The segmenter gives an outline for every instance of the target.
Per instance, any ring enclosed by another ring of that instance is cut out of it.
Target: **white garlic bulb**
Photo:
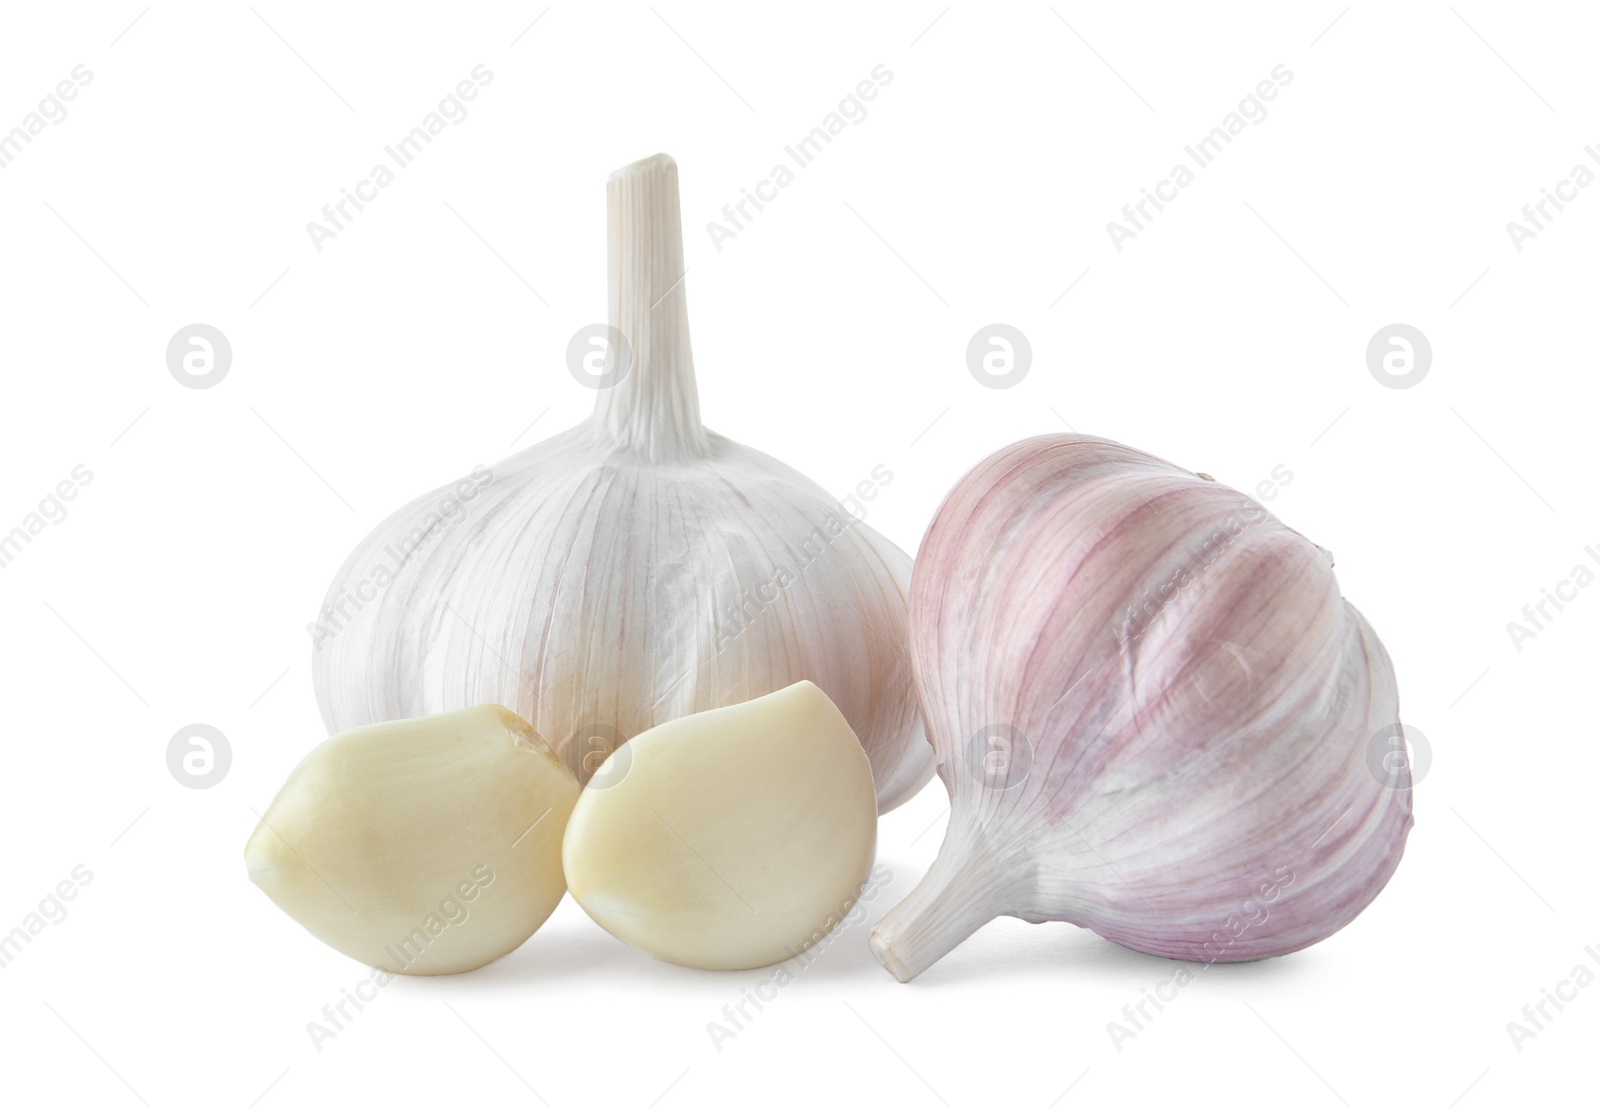
[[[623,941],[675,964],[714,970],[746,969],[789,961],[826,937],[851,910],[871,870],[878,822],[873,783],[861,746],[840,712],[815,684],[800,682],[765,697],[658,725],[628,742],[603,764],[581,796],[566,827],[562,863],[572,897],[603,927]]]
[[[932,755],[921,732],[906,655],[909,558],[810,480],[772,458],[710,432],[701,425],[689,345],[676,165],[664,155],[619,170],[608,183],[610,322],[621,338],[588,421],[493,466],[492,475],[428,493],[387,518],[351,555],[333,582],[314,632],[314,687],[329,731],[496,701],[522,714],[584,780],[624,740],[663,721],[760,697],[803,679],[816,683],[841,710],[869,755],[880,811],[909,799],[932,775]]]
[[[893,976],[908,981],[995,916],[1067,921],[1144,952],[1202,963],[1262,958],[1301,949],[1344,927],[1373,900],[1397,868],[1413,818],[1392,663],[1368,622],[1341,597],[1329,555],[1236,491],[1124,446],[1079,434],[1035,437],[996,453],[962,479],[941,506],[919,552],[911,599],[913,663],[923,710],[952,804],[946,838],[928,875],[875,929],[870,947]]]

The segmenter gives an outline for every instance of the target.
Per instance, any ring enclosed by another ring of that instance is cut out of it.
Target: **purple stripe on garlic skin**
[[[1397,867],[1412,820],[1409,773],[1380,780],[1369,767],[1369,741],[1400,718],[1392,664],[1368,622],[1341,597],[1329,555],[1239,493],[1125,446],[1081,435],[1052,435],[1021,441],[980,463],[945,499],[919,550],[911,591],[912,663],[927,728],[952,805],[946,839],[926,878],[873,931],[871,949],[897,979],[910,980],[994,916],[1067,921],[1140,951],[1188,961],[1259,959],[1301,949],[1342,928],[1370,903]]]

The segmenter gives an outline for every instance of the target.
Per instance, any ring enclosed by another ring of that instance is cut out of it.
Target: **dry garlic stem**
[[[447,714],[357,728],[323,742],[296,767],[249,841],[245,855],[251,879],[282,909],[325,943],[371,967],[410,974],[446,974],[474,969],[514,950],[544,922],[565,893],[560,857],[562,832],[580,790],[572,773],[520,717],[499,706],[486,704]]]
[[[1125,446],[1076,434],[1021,441],[980,463],[945,499],[919,551],[911,598],[913,668],[952,810],[945,841],[926,879],[875,928],[870,947],[892,975],[909,980],[995,916],[1068,921],[1138,950],[1198,962],[1256,959],[1301,949],[1337,931],[1368,905],[1395,872],[1412,819],[1410,776],[1392,740],[1400,734],[1396,684],[1390,660],[1368,622],[1342,598],[1327,554],[1237,492]]]
[[[804,678],[816,682],[840,708],[870,757],[882,811],[909,799],[932,775],[932,756],[921,731],[906,657],[909,557],[860,520],[870,498],[893,475],[879,465],[853,490],[853,511],[797,471],[702,426],[689,341],[676,166],[664,155],[619,170],[607,184],[610,318],[633,356],[615,361],[589,420],[451,487],[430,492],[395,513],[362,542],[335,578],[313,632],[317,699],[330,732],[494,700],[524,715],[583,781],[620,742],[666,720],[759,697]],[[741,373],[749,395],[781,407],[783,393],[806,385],[784,382],[755,355]],[[567,372],[551,370],[547,380],[566,382]]]
[[[826,936],[851,908],[868,876],[875,846],[876,812],[870,769],[846,720],[818,686],[803,681],[756,700],[671,721],[640,734],[609,758],[585,789],[567,827],[564,849],[565,874],[573,897],[600,925],[625,942],[673,963],[704,969],[746,969],[789,960]]]

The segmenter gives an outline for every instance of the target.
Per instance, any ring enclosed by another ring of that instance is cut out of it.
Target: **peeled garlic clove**
[[[876,834],[876,807],[870,769],[855,735],[839,711],[818,687],[805,680],[765,697],[658,725],[629,741],[604,763],[581,796],[566,829],[563,864],[573,898],[603,927],[623,941],[672,963],[703,969],[747,969],[789,960],[826,936],[848,912],[871,870]]]
[[[952,803],[946,839],[926,878],[874,930],[871,949],[897,979],[909,980],[997,915],[1068,921],[1140,951],[1202,963],[1270,957],[1303,948],[1342,928],[1372,901],[1396,870],[1413,817],[1410,772],[1388,752],[1400,731],[1396,683],[1390,660],[1369,623],[1341,597],[1329,555],[1239,493],[1133,449],[1096,438],[1058,434],[1020,442],[981,462],[947,497],[925,537],[911,588],[912,658],[928,729]]]
[[[410,974],[446,974],[477,968],[515,949],[547,919],[565,892],[560,856],[563,828],[580,792],[575,777],[526,722],[501,706],[485,704],[456,712],[353,729],[320,744],[296,767],[257,827],[244,852],[251,879],[283,910],[329,946],[372,967]]]
[[[676,165],[663,155],[618,170],[608,182],[610,322],[627,342],[632,362],[613,366],[588,421],[400,509],[363,541],[336,576],[313,632],[316,698],[330,732],[494,700],[525,716],[585,782],[614,746],[660,722],[762,696],[805,678],[819,685],[843,712],[870,757],[882,811],[908,800],[932,775],[932,756],[921,731],[906,654],[910,558],[859,518],[893,474],[879,464],[851,490],[855,515],[814,482],[773,458],[704,429],[689,343]],[[750,368],[751,391],[781,406],[783,383],[762,384],[759,355]]]

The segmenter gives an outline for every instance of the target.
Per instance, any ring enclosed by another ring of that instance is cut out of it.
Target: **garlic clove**
[[[594,411],[582,424],[411,502],[375,528],[340,569],[311,628],[317,700],[329,733],[493,700],[523,715],[584,782],[616,744],[664,721],[761,697],[803,679],[822,687],[855,730],[871,761],[881,812],[910,799],[932,776],[932,753],[922,731],[909,668],[907,602],[912,560],[865,521],[892,471],[879,464],[850,491],[851,507],[791,467],[702,426],[690,344],[677,167],[664,155],[619,170],[607,183],[609,322],[626,341],[632,357],[617,380],[597,390]],[[772,382],[773,399],[800,385]]]
[[[850,725],[821,689],[805,680],[761,698],[664,723],[630,740],[603,764],[581,796],[567,827],[563,858],[571,895],[602,927],[631,945],[676,964],[716,971],[753,968],[789,960],[823,938],[851,908],[871,868],[876,836],[876,806],[870,768]]]
[[[386,971],[428,975],[460,972],[479,967],[515,949],[547,919],[565,892],[560,856],[563,829],[578,796],[578,781],[524,720],[499,705],[485,704],[450,713],[368,726],[340,734],[319,745],[296,767],[260,822],[244,851],[250,879],[312,934],[347,956]]]

